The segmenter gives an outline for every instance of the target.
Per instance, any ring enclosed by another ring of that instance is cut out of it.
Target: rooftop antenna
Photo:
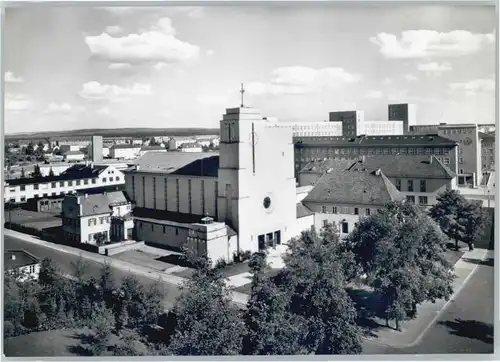
[[[241,97],[241,108],[244,108],[244,96],[245,90],[242,82],[241,84],[241,91],[240,89]]]

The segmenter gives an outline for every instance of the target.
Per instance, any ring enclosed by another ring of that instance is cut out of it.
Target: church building
[[[207,255],[214,263],[221,258],[231,262],[238,253],[259,251],[267,245],[284,243],[311,227],[307,213],[297,212],[301,205],[297,203],[297,191],[294,173],[294,157],[293,130],[285,125],[265,119],[258,110],[242,106],[228,109],[220,124],[220,144],[218,153],[185,153],[169,152],[143,156],[156,158],[143,162],[139,161],[136,167],[125,172],[126,190],[134,205],[135,239],[150,243],[179,249],[186,246],[202,255]]]

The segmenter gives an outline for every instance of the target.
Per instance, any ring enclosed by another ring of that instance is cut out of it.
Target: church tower
[[[285,242],[294,235],[296,224],[296,189],[294,173],[293,130],[265,120],[258,110],[243,106],[243,96],[241,107],[227,109],[220,124],[219,168],[218,179],[218,221],[225,222],[238,233],[238,250],[256,252],[267,244],[279,244]]]

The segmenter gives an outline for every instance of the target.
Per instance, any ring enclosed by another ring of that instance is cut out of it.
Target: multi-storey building
[[[434,155],[441,160],[443,164],[450,168],[453,172],[458,173],[458,157],[457,142],[437,135],[408,135],[406,136],[369,136],[347,137],[294,137],[295,151],[295,165],[296,175],[309,162],[316,159],[340,158],[347,159],[356,159],[364,155],[397,155],[402,158],[415,155]]]
[[[373,172],[379,169],[409,201],[425,206],[434,205],[437,201],[437,196],[444,191],[457,188],[456,179],[456,174],[441,162],[438,157],[434,155],[421,155],[409,156],[402,158],[396,155],[377,155],[373,156],[362,156],[357,160],[348,160],[332,159],[312,161],[303,168],[299,175],[299,186],[313,185],[325,174],[334,171],[340,171],[353,170]]]
[[[284,127],[292,128],[293,132],[293,136],[299,137],[304,136],[342,136],[342,122],[301,122],[303,123],[295,122],[282,122],[278,123]]]
[[[392,104],[388,105],[388,114],[389,122],[396,121],[403,121],[403,130],[405,135],[409,133],[411,127],[417,125],[416,114],[416,105],[405,103],[400,104]]]
[[[481,162],[483,171],[491,171],[495,169],[495,133],[484,133],[480,132],[479,135],[481,142]]]
[[[438,125],[425,125],[413,126],[410,128],[411,134],[418,135],[429,133],[433,133],[443,137],[447,138],[456,142],[458,146],[458,166],[456,171],[459,186],[470,186],[475,187],[481,182],[482,174],[481,149],[481,142],[479,137],[478,126],[475,124],[450,124],[442,123]]]
[[[116,159],[134,159],[138,157],[140,153],[141,147],[140,145],[126,144],[116,144],[110,148],[110,157]]]
[[[344,237],[352,231],[361,217],[371,215],[391,201],[401,201],[405,198],[379,169],[371,172],[354,170],[332,170],[321,177],[310,192],[302,201],[303,205],[314,212],[314,225],[316,230],[320,230],[328,224],[335,223],[341,236]]]
[[[57,176],[50,176],[38,178],[30,178],[7,180],[4,183],[4,202],[25,203],[29,199],[68,194],[80,190],[101,187],[116,186],[123,185],[125,181],[123,173],[112,166],[87,164],[76,164]]]
[[[63,231],[65,240],[77,243],[100,244],[106,243],[110,241],[118,242],[133,239],[133,229],[134,225],[131,213],[131,203],[122,191],[117,191],[99,194],[69,195],[65,196],[62,207],[63,213]]]
[[[358,136],[357,128],[359,124],[364,123],[364,111],[336,111],[329,113],[329,122],[340,123],[342,128],[342,133],[338,136],[350,137],[354,137]],[[317,136],[316,134],[311,136]]]

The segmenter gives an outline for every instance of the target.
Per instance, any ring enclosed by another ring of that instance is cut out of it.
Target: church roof
[[[173,152],[148,152],[133,163],[137,166],[140,166],[138,170],[127,171],[130,172],[136,172],[169,174],[173,173],[181,175],[206,176],[217,176],[219,164],[219,152],[195,152],[191,153]]]
[[[135,207],[133,210],[133,217],[147,221],[159,223],[169,221],[186,224],[201,223],[201,221],[206,215],[199,215],[184,213],[163,210]]]
[[[333,171],[322,175],[312,190],[303,200],[303,204],[312,203],[326,203],[343,204],[366,205],[378,205],[382,206],[392,201],[402,201],[404,197],[384,174],[380,171],[369,172],[365,171]]]

